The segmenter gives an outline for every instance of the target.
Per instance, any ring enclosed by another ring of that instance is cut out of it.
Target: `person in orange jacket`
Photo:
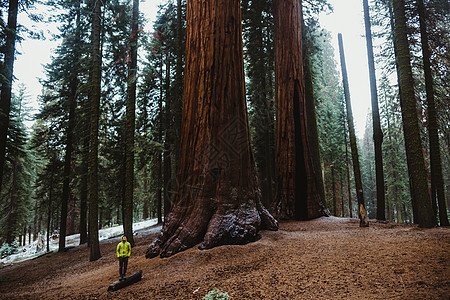
[[[131,245],[127,240],[126,236],[124,234],[121,238],[121,242],[117,245],[116,253],[117,251],[117,256],[119,260],[119,269],[120,279],[118,280],[122,281],[125,280],[126,277],[125,277],[127,269],[128,259],[130,257],[131,253]]]

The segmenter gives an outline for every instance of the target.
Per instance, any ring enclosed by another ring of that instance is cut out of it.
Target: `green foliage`
[[[6,162],[4,170],[4,178],[2,192],[0,199],[0,210],[4,212],[3,216],[0,220],[0,239],[10,243],[21,233],[24,227],[30,222],[31,216],[32,185],[35,179],[33,167],[34,163],[34,156],[28,144],[28,136],[23,122],[26,116],[27,109],[26,106],[26,93],[25,88],[21,86],[19,92],[12,97],[12,104],[6,149]]]
[[[230,299],[230,297],[228,293],[226,292],[222,292],[216,288],[215,288],[206,295],[205,296],[203,299],[206,300],[223,300]]]
[[[18,253],[18,249],[19,245],[18,245],[17,241],[13,241],[11,244],[5,243],[0,247],[0,258],[4,258],[8,256],[13,254]]]
[[[345,147],[346,125],[345,108],[342,88],[340,84],[339,74],[337,70],[337,63],[334,59],[334,51],[331,45],[331,37],[328,32],[319,29],[319,31],[309,33],[316,36],[316,50],[311,57],[311,62],[313,77],[314,92],[316,97],[316,111],[317,115],[320,147],[323,166],[326,199],[328,208],[336,208],[336,215],[346,215],[348,205],[345,205],[343,212],[341,205],[344,199],[348,198],[347,191],[347,167]]]

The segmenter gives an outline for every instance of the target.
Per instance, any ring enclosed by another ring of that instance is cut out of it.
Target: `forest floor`
[[[169,258],[145,259],[144,255],[147,247],[157,235],[158,227],[135,236],[136,246],[129,261],[127,276],[143,269],[143,279],[139,282],[115,292],[107,292],[108,285],[118,279],[118,263],[114,253],[119,238],[106,240],[101,243],[102,258],[94,262],[89,262],[89,249],[84,245],[70,249],[63,253],[54,253],[0,269],[0,299],[197,299],[201,299],[210,291],[215,288],[228,293],[232,299],[450,299],[450,228],[419,229],[415,226],[377,223],[371,220],[369,228],[360,228],[358,219],[324,217],[315,220],[302,222],[282,222],[278,232],[262,231],[260,239],[256,242],[241,246],[224,246],[201,251],[194,247]]]

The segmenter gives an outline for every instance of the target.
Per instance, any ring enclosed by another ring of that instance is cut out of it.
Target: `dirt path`
[[[148,261],[144,257],[145,250],[156,234],[135,237],[137,243],[129,263],[129,275],[143,269],[144,278],[138,283],[115,292],[107,292],[107,286],[118,278],[118,264],[114,254],[117,241],[105,241],[101,246],[102,258],[95,262],[88,262],[88,250],[85,246],[69,250],[65,253],[56,253],[0,269],[0,299],[59,299],[63,298],[88,299],[200,299],[213,288],[226,292],[234,299],[450,299],[450,228],[420,229],[416,227],[371,222],[370,228],[359,228],[358,220],[329,217],[305,222],[293,222],[281,223],[279,232],[262,232],[260,241],[242,246],[224,246],[204,251],[191,249],[166,259],[156,258]]]

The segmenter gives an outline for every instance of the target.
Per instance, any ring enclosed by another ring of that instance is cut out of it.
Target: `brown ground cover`
[[[224,246],[202,251],[193,248],[166,259],[155,258],[147,261],[144,256],[145,250],[156,234],[138,234],[135,239],[137,246],[133,249],[128,274],[143,270],[143,279],[139,282],[116,292],[107,292],[107,286],[118,278],[118,264],[115,257],[115,248],[119,239],[105,241],[101,245],[102,259],[88,263],[89,250],[84,246],[71,249],[64,253],[53,253],[40,258],[5,267],[0,270],[0,299],[200,299],[214,288],[229,293],[232,299],[450,299],[450,228],[420,229],[414,226],[378,223],[371,221],[369,228],[359,228],[359,220],[329,217],[310,221],[281,223],[279,232],[264,231],[257,242],[241,246]]]

